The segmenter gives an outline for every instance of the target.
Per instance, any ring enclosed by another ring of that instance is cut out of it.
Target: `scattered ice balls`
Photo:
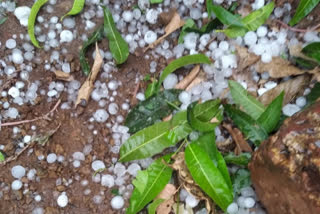
[[[102,175],[101,180],[101,185],[104,186],[108,187],[109,188],[113,187],[115,182],[114,179],[115,178],[111,175],[107,174],[108,175]]]
[[[124,21],[129,23],[130,22],[133,20],[133,13],[130,11],[124,11],[122,15],[122,17]]]
[[[22,64],[24,60],[21,50],[17,49],[14,49],[12,52],[12,59],[13,63],[18,64]]]
[[[62,193],[57,199],[57,203],[59,207],[63,208],[67,206],[68,204],[68,198],[66,194],[64,193]]]
[[[65,42],[67,43],[72,41],[73,39],[73,35],[71,31],[67,30],[63,30],[60,34],[60,41],[61,43]]]
[[[257,40],[257,36],[255,32],[251,31],[250,31],[246,33],[244,37],[244,41],[246,45],[251,46],[255,44],[256,44]]]
[[[184,91],[180,93],[179,96],[179,101],[184,104],[190,104],[191,102],[191,97],[189,93],[185,91]]]
[[[239,208],[237,203],[231,203],[227,208],[227,213],[231,214],[235,214],[238,213]]]
[[[19,89],[15,87],[11,87],[8,91],[8,93],[11,97],[15,98],[19,97],[20,93]]]
[[[121,209],[124,205],[124,199],[120,196],[114,196],[116,197],[112,198],[111,203],[111,205],[113,209],[117,210]]]
[[[288,104],[284,106],[282,110],[283,114],[290,117],[301,110],[300,107],[294,104]]]
[[[102,123],[106,122],[109,117],[109,115],[106,110],[102,109],[98,109],[94,114],[93,116],[96,121],[100,123]]]
[[[296,105],[300,107],[301,108],[305,106],[307,102],[306,98],[304,97],[298,97],[296,100]]]
[[[186,198],[185,201],[188,206],[192,208],[196,207],[198,205],[199,201],[198,199],[197,199],[193,196],[189,194]]]
[[[46,159],[49,164],[50,164],[54,163],[57,159],[57,155],[54,153],[50,153],[47,157]]]
[[[159,12],[158,11],[154,9],[151,9],[147,11],[146,15],[146,19],[148,23],[152,24],[156,24],[157,22]]]
[[[14,14],[19,21],[21,25],[26,26],[28,26],[28,19],[31,12],[31,9],[29,7],[25,6],[20,6],[22,7],[17,7],[14,12]]]
[[[16,47],[16,40],[12,39],[8,39],[6,42],[6,48],[11,49],[12,49]]]
[[[177,75],[176,75],[172,73],[170,74],[164,79],[163,84],[164,88],[166,89],[170,89],[174,88],[174,86],[178,83],[178,79]]]
[[[268,30],[266,26],[260,26],[257,30],[257,36],[260,37],[265,37],[267,34]]]
[[[255,200],[253,198],[249,197],[247,198],[246,199],[245,197],[244,204],[246,208],[250,208],[254,207],[255,203]]]
[[[13,167],[12,166],[11,173],[14,178],[21,179],[24,175],[25,177],[26,172],[25,168],[20,165],[17,165]]]
[[[196,49],[197,41],[199,37],[199,35],[193,32],[189,33],[184,37],[184,46],[185,48],[190,50],[194,50]]]
[[[138,171],[142,170],[141,169],[140,165],[137,164],[137,163],[133,163],[129,165],[127,171],[129,174],[135,177],[137,175]]]
[[[144,41],[148,44],[150,44],[156,41],[157,39],[157,34],[153,31],[150,30],[146,32],[144,37]]]
[[[96,171],[106,168],[104,163],[100,160],[96,160],[92,162],[91,166],[94,171]]]
[[[21,189],[23,184],[22,183],[20,180],[14,180],[11,185],[12,190],[20,190]]]

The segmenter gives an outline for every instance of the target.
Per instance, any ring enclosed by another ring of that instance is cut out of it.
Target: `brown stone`
[[[269,214],[297,214],[306,213],[311,214],[320,213],[320,120],[320,101],[306,110],[301,112],[286,120],[278,132],[260,145],[259,149],[253,154],[252,162],[249,165],[252,181],[259,198],[267,210]]]

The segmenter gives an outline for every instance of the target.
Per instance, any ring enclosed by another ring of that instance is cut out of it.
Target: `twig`
[[[137,100],[136,101],[136,96],[139,90],[140,86],[140,81],[139,81],[136,86],[134,92],[133,90],[131,101],[130,100],[131,105],[135,105]]]
[[[310,31],[314,31],[318,29],[320,26],[320,24],[318,24],[315,26],[311,28],[303,29],[296,28],[292,27],[285,23],[279,20],[274,20],[278,23],[284,27],[292,31],[296,32],[305,33]]]
[[[54,112],[60,104],[61,102],[61,100],[59,99],[53,108],[54,109],[52,109],[46,114],[40,117],[38,117],[33,119],[20,121],[4,123],[0,124],[0,127],[11,126],[19,125],[27,123],[29,123],[44,119],[46,120],[50,120],[49,115],[50,117],[50,114]]]

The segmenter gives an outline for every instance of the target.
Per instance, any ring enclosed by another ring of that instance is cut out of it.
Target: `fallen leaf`
[[[165,187],[159,194],[156,198],[157,199],[165,199],[165,201],[160,204],[157,208],[157,214],[169,214],[171,211],[172,207],[174,203],[174,197],[172,197],[176,194],[177,190],[175,186],[171,184],[167,184]]]
[[[200,71],[200,65],[196,65],[186,77],[178,83],[175,87],[175,89],[182,89],[182,90],[186,89],[188,85],[190,85],[191,82],[196,78]]]
[[[303,50],[302,44],[298,43],[300,44],[294,45],[289,47],[289,52],[290,56],[299,57],[303,59],[309,60],[317,63],[318,62],[314,59],[305,55],[306,54],[302,53],[302,48]]]
[[[181,204],[175,203],[173,206],[174,214],[194,214],[193,209],[187,205],[184,205],[184,203],[179,203]]]
[[[171,20],[167,26],[165,28],[165,34],[158,39],[153,43],[149,45],[149,46],[144,49],[144,52],[155,47],[160,43],[169,35],[173,32],[180,28],[184,25],[184,21],[181,19],[180,15],[176,12],[175,12]]]
[[[239,129],[235,128],[231,128],[233,127],[229,124],[223,124],[223,127],[226,128],[232,137],[236,145],[236,148],[234,153],[237,155],[241,153],[242,152],[248,152],[252,153],[253,152],[252,149],[248,143],[245,139],[242,133]]]
[[[290,76],[295,75],[299,75],[307,72],[307,71],[299,69],[299,68],[292,65],[289,61],[284,59],[280,57],[274,57],[270,63],[264,63],[261,61],[258,62],[255,66],[257,72],[260,73],[268,72],[271,78],[281,78]]]
[[[261,103],[265,105],[269,105],[283,90],[285,93],[284,99],[283,101],[283,105],[287,104],[296,97],[298,93],[302,91],[309,83],[310,79],[308,75],[302,75],[295,78],[289,80],[285,82],[281,83],[274,88],[266,92],[261,96],[258,99]]]
[[[254,54],[249,52],[247,48],[236,45],[236,50],[238,58],[238,62],[237,71],[241,72],[242,71],[251,65],[255,64],[259,59],[260,57]]]
[[[55,73],[56,79],[70,82],[70,81],[74,80],[74,78],[71,74],[70,76],[70,73],[66,73],[62,71],[58,70],[57,70],[53,73]]]
[[[85,82],[83,84],[79,90],[77,99],[75,105],[75,107],[80,103],[84,101],[87,103],[93,89],[94,83],[103,63],[103,59],[100,53],[97,42],[96,45],[96,54],[93,66],[92,67],[91,71]]]
[[[195,86],[206,80],[206,74],[202,71],[200,71],[196,78],[187,86],[186,91],[189,91],[190,90]]]

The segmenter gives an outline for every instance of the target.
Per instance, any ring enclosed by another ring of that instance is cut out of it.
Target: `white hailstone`
[[[238,206],[244,208],[245,206],[244,202],[245,198],[246,197],[241,196],[239,198],[238,196],[237,202]]]
[[[81,162],[78,160],[74,160],[73,163],[73,167],[75,168],[79,168],[81,166]]]
[[[118,88],[118,84],[116,80],[113,80],[108,83],[108,88],[111,90],[116,90]]]
[[[195,5],[196,1],[197,0],[183,0],[184,5],[188,7],[192,7],[194,3]]]
[[[263,95],[264,93],[268,91],[266,88],[259,88],[258,91],[257,91],[259,96]]]
[[[109,187],[107,188],[112,188],[114,186],[115,180],[114,182],[114,177],[112,175],[106,174],[107,175],[102,175],[101,180],[101,185],[104,186]]]
[[[179,101],[184,104],[190,104],[191,102],[191,97],[189,93],[185,91],[184,91],[180,93],[179,96]]]
[[[230,204],[227,208],[227,213],[230,214],[234,214],[238,213],[239,207],[238,209],[238,204],[233,202],[233,203]]]
[[[112,115],[118,114],[117,113],[119,109],[118,105],[116,103],[112,103],[110,104],[109,104],[108,108],[108,112]]]
[[[16,46],[16,40],[12,39],[8,39],[6,42],[6,48],[10,49],[14,49]]]
[[[83,149],[83,151],[84,155],[87,155],[91,153],[92,149],[92,145],[90,144],[86,145],[85,145]]]
[[[28,26],[28,19],[31,12],[31,9],[29,7],[25,6],[20,6],[22,7],[17,7],[14,12],[14,14],[17,18],[19,20],[20,24],[24,26]]]
[[[15,67],[13,66],[6,66],[4,70],[4,72],[7,73],[5,74],[9,76],[12,75],[15,71]]]
[[[185,189],[181,189],[179,196],[180,200],[181,201],[185,201],[185,200],[189,194]]]
[[[66,194],[64,193],[62,193],[57,199],[57,203],[59,207],[63,208],[67,206],[68,204],[68,198]]]
[[[113,172],[119,177],[123,177],[121,176],[125,175],[126,171],[126,169],[124,165],[120,163],[116,163],[114,167]]]
[[[272,55],[269,53],[263,53],[261,56],[261,61],[264,63],[270,63],[272,60]]]
[[[12,190],[20,190],[21,189],[23,185],[21,181],[19,180],[14,180],[11,185]]]
[[[224,0],[215,0],[213,1],[217,4],[222,4]]]
[[[8,94],[14,98],[16,98],[20,96],[20,92],[18,88],[14,87],[12,87],[8,90]]]
[[[34,55],[32,52],[25,52],[23,56],[27,61],[31,61],[33,59]]]
[[[185,201],[188,206],[192,208],[196,207],[198,205],[199,201],[199,200],[194,197],[194,196],[189,194],[186,198]]]
[[[62,66],[62,71],[66,73],[70,73],[71,71],[70,63],[63,63]]]
[[[264,87],[268,90],[269,90],[277,86],[277,83],[273,81],[268,81],[268,82],[264,84]]]
[[[54,153],[50,153],[47,157],[46,159],[49,164],[54,163],[57,159],[57,155]]]
[[[130,11],[124,11],[122,15],[122,17],[124,21],[129,23],[130,22],[133,20],[133,13]]]
[[[267,34],[268,30],[266,26],[260,26],[257,30],[257,36],[260,37],[265,37]]]
[[[12,107],[13,108],[9,108],[5,113],[4,116],[7,117],[11,118],[12,119],[16,119],[19,115],[19,113],[17,109]]]
[[[227,51],[229,49],[229,45],[227,41],[221,41],[219,44],[219,48],[224,51]]]
[[[293,115],[301,110],[299,106],[294,104],[289,104],[285,105],[282,109],[283,114],[290,117],[291,116]]]
[[[73,155],[72,154],[74,160],[78,160],[83,161],[85,160],[85,155],[81,152],[77,151],[79,152],[74,152]]]
[[[303,107],[305,106],[307,102],[305,97],[301,97],[303,96],[299,97],[296,99],[296,105],[302,108]]]
[[[236,68],[237,66],[237,59],[235,54],[231,54],[227,55],[223,55],[221,58],[222,67],[223,69],[232,68]]]
[[[170,89],[174,88],[177,83],[178,83],[178,79],[177,75],[176,75],[172,73],[170,74],[164,79],[163,83],[164,89]]]
[[[189,32],[186,36],[185,34],[184,41],[184,46],[185,48],[190,50],[194,50],[196,49],[197,41],[199,37],[199,35],[193,32],[190,33]]]
[[[96,160],[92,162],[91,166],[94,171],[96,171],[106,168],[104,163],[100,160]]]
[[[63,25],[67,28],[72,29],[74,28],[76,24],[74,18],[73,18],[67,17],[69,18],[65,18],[63,21]]]
[[[57,95],[59,93],[55,90],[50,90],[49,92],[48,90],[47,96],[49,97],[53,97]]]
[[[102,123],[106,122],[109,117],[109,115],[106,110],[102,109],[98,109],[93,115],[93,116],[95,120],[96,121],[100,123]]]
[[[255,196],[255,193],[252,187],[248,186],[250,187],[245,187],[240,190],[242,196],[246,197],[250,197]]]
[[[244,37],[244,41],[246,45],[251,46],[255,44],[256,44],[257,40],[257,34],[255,32],[251,31],[250,31],[246,33]]]
[[[71,42],[73,39],[73,33],[71,31],[67,30],[63,30],[60,34],[60,41],[61,43],[66,42]]]
[[[36,195],[34,198],[36,202],[40,202],[42,198],[40,195]]]
[[[26,171],[25,168],[20,165],[17,165],[13,167],[12,166],[11,173],[14,178],[20,179],[24,176],[25,176]]]
[[[120,196],[116,196],[112,198],[111,203],[112,208],[117,210],[121,209],[124,205],[124,199]]]
[[[305,33],[303,39],[304,37],[305,42],[318,42],[320,39],[318,36],[318,32],[314,31],[309,31]]]
[[[190,11],[190,17],[195,20],[198,20],[202,18],[202,13],[200,8],[191,8]]]
[[[157,39],[157,34],[153,31],[150,30],[146,32],[144,37],[144,41],[148,44],[150,44],[156,41]]]
[[[148,23],[152,24],[156,24],[157,22],[159,12],[158,11],[154,9],[151,9],[147,11],[146,15],[146,19]]]
[[[28,173],[27,172],[27,176],[28,180],[34,180],[36,175],[36,170],[34,169],[30,169]]]
[[[145,96],[144,93],[139,92],[138,94],[137,92],[136,98],[140,101],[144,101],[145,100]]]
[[[279,7],[277,7],[274,9],[274,13],[275,17],[279,18],[283,16],[284,11],[283,8]]]
[[[12,52],[12,59],[13,63],[18,64],[22,64],[24,60],[21,50],[17,49],[14,49]]]
[[[44,214],[45,212],[43,208],[39,207],[35,208],[32,212],[32,214]]]
[[[24,140],[23,138],[24,143],[29,143],[30,142],[32,137],[29,135],[24,136]]]
[[[138,0],[138,6],[141,10],[145,10],[150,7],[150,1],[148,0]]]
[[[252,51],[255,52],[253,53],[260,56],[261,55],[264,53],[265,49],[264,45],[263,45],[259,43],[250,47],[252,47]]]
[[[256,203],[254,199],[250,197],[246,198],[245,197],[244,204],[246,208],[250,208],[254,207],[255,203]]]
[[[133,163],[129,165],[127,170],[129,174],[135,177],[137,175],[138,171],[142,170],[141,169],[140,165],[137,164],[137,163]]]
[[[89,20],[86,20],[86,27],[87,29],[91,29],[95,27],[96,24],[93,22]]]
[[[255,10],[257,10],[263,7],[265,3],[265,0],[255,0],[255,1],[252,5],[252,9]]]

